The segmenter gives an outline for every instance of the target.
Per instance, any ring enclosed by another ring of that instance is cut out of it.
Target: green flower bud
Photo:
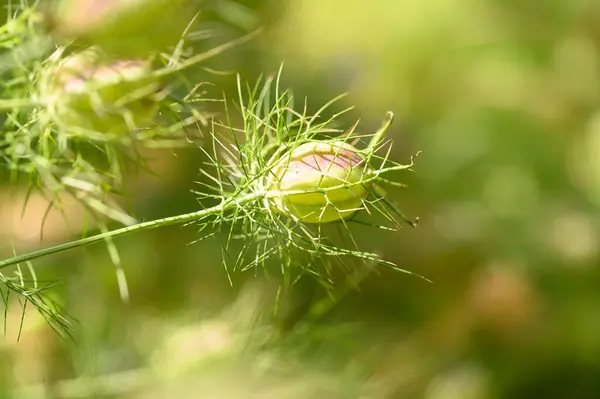
[[[281,195],[274,197],[270,202],[278,211],[289,214],[303,222],[310,223],[324,223],[341,220],[350,217],[363,207],[363,199],[368,193],[367,187],[362,183],[367,166],[365,160],[359,155],[359,151],[351,145],[340,142],[329,143],[317,142],[311,142],[299,146],[281,157],[275,164],[269,177],[269,190],[279,191]]]
[[[83,44],[100,46],[107,54],[125,57],[145,57],[150,53],[177,44],[196,11],[198,0],[58,0],[48,17],[50,27],[55,36],[67,40],[77,40]]]
[[[42,99],[47,105],[50,118],[63,129],[74,132],[90,131],[104,133],[124,133],[149,124],[158,113],[157,93],[160,89],[160,84],[152,77],[150,64],[142,60],[123,60],[104,62],[99,53],[92,49],[89,49],[66,58],[56,66],[46,71],[42,80],[41,95]]]

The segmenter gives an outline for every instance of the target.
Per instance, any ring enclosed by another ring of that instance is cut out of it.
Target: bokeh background
[[[252,82],[260,73],[273,74],[284,61],[284,83],[315,109],[339,93],[349,93],[340,106],[357,106],[342,119],[348,128],[360,117],[362,131],[375,131],[387,109],[398,115],[389,135],[394,141],[393,158],[402,162],[421,149],[415,171],[401,176],[411,188],[391,190],[390,197],[407,215],[420,217],[419,227],[393,232],[357,231],[357,238],[363,249],[376,252],[404,268],[429,278],[431,283],[384,268],[373,269],[357,286],[329,301],[327,292],[314,280],[301,281],[292,291],[282,320],[271,317],[278,281],[253,272],[232,274],[232,287],[222,265],[219,237],[190,245],[197,237],[194,227],[168,227],[121,238],[115,241],[129,281],[130,301],[121,301],[113,264],[103,244],[37,260],[35,264],[41,278],[61,281],[50,293],[75,320],[72,341],[59,338],[32,309],[27,313],[19,342],[20,306],[8,307],[6,336],[0,340],[0,391],[4,397],[47,398],[400,398],[453,399],[600,398],[600,3],[593,0],[311,0],[249,1],[223,1],[198,24],[212,34],[201,46],[221,43],[261,24],[266,28],[261,37],[206,64],[219,71],[234,70]],[[150,152],[154,174],[133,171],[127,179],[126,207],[137,217],[145,220],[188,212],[198,207],[192,193],[203,157],[194,149]],[[0,187],[0,252],[7,258],[13,244],[20,252],[77,237],[87,219],[77,204],[68,204],[67,216],[51,213],[40,244],[40,225],[48,202],[34,194],[22,215],[26,190],[5,182]],[[230,97],[235,96],[235,76],[198,70],[195,79],[212,81]]]

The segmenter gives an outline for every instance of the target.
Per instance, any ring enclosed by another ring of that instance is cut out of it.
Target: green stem
[[[229,197],[218,205],[198,211],[186,214],[169,217],[141,223],[135,225],[129,226],[73,241],[42,249],[22,255],[11,258],[0,262],[0,269],[52,254],[83,246],[92,244],[106,239],[140,231],[172,225],[182,224],[198,220],[208,216],[218,214],[229,210],[243,204],[257,200],[265,196],[265,193],[257,192],[236,199],[235,196]]]
[[[381,142],[386,132],[392,123],[394,119],[394,112],[388,111],[385,116],[385,118],[381,127],[373,136],[368,146],[368,150],[375,151],[377,147]]]
[[[170,68],[161,69],[155,73],[155,76],[163,76],[178,72],[206,60],[216,56],[230,49],[249,41],[262,32],[262,27],[252,32],[235,40],[223,44],[213,48],[203,53],[198,54],[187,59],[178,65]]]

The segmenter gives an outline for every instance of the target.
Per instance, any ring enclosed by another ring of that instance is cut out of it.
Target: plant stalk
[[[367,149],[374,152],[380,144],[388,129],[391,125],[394,119],[394,113],[390,111],[387,111],[383,123],[379,130],[374,134],[369,143]]]
[[[232,48],[236,47],[249,41],[261,33],[263,29],[259,28],[239,38],[215,47],[205,52],[193,56],[185,60],[181,64],[159,70],[155,72],[155,76],[163,76],[182,71],[187,68],[214,57]]]
[[[173,225],[189,223],[206,217],[224,212],[243,204],[257,200],[265,196],[265,192],[256,192],[237,198],[234,196],[228,198],[216,206],[185,214],[144,222],[91,236],[31,252],[23,255],[13,257],[6,260],[0,261],[0,269],[29,261],[52,254],[65,251],[74,248],[89,245],[106,239],[125,235],[130,233]]]
[[[239,197],[235,194],[225,199],[219,204],[213,207],[185,214],[144,222],[73,241],[10,258],[0,262],[0,269],[52,254],[68,250],[77,247],[88,245],[111,238],[135,232],[157,228],[172,225],[183,224],[199,220],[208,216],[219,214],[253,201],[280,196],[282,193],[276,190],[267,190],[265,191],[258,191]],[[412,163],[408,165],[398,165],[383,169],[372,171],[365,176],[359,184],[367,184],[377,180],[382,173],[393,171],[411,169]],[[337,190],[344,185],[334,187],[315,189],[315,192],[325,193],[329,191]],[[287,195],[301,194],[305,194],[307,190],[290,190],[285,192]],[[385,127],[386,130],[391,120],[388,123]]]

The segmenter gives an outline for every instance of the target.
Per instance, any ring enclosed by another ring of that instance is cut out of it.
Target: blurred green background
[[[233,274],[231,287],[222,264],[219,238],[188,245],[197,238],[194,227],[169,227],[121,238],[116,241],[129,283],[130,302],[121,301],[113,265],[103,244],[35,261],[41,278],[62,281],[51,293],[74,319],[74,342],[62,340],[31,310],[27,315],[19,343],[16,338],[21,314],[19,306],[9,306],[6,338],[0,339],[0,389],[6,397],[199,398],[425,398],[429,399],[538,398],[600,398],[600,77],[600,2],[592,0],[301,0],[248,2],[220,2],[222,13],[206,16],[206,29],[214,29],[214,43],[230,39],[260,23],[267,28],[259,39],[209,62],[210,68],[237,71],[252,82],[260,73],[273,74],[284,60],[284,82],[314,109],[341,92],[350,92],[341,105],[357,107],[343,119],[348,128],[360,117],[362,131],[374,131],[387,109],[398,115],[389,135],[394,141],[393,159],[404,161],[421,149],[415,173],[403,175],[410,188],[390,191],[390,197],[407,215],[420,217],[420,226],[396,232],[357,231],[357,238],[363,250],[374,251],[402,267],[431,279],[432,283],[379,267],[317,317],[312,312],[328,295],[314,280],[301,281],[290,295],[282,323],[271,318],[278,281],[253,272]],[[125,204],[136,217],[147,220],[192,211],[197,205],[192,190],[203,158],[196,149],[149,153],[156,176],[133,172],[128,178]],[[84,218],[73,204],[66,222],[59,213],[49,216],[42,245],[39,241],[40,222],[47,203],[34,196],[22,217],[23,193],[6,183],[0,189],[0,233],[3,257],[10,255],[10,241],[21,251],[77,237]],[[198,79],[214,81],[230,97],[235,95],[235,78],[198,71]]]

